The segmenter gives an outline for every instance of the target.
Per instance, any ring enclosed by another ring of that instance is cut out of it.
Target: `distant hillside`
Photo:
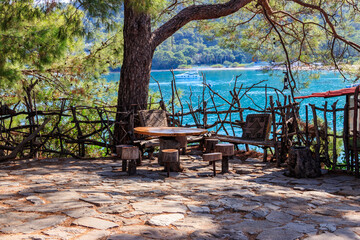
[[[154,69],[165,69],[178,68],[187,65],[207,65],[222,64],[229,66],[234,63],[248,63],[252,61],[252,56],[240,50],[223,49],[217,45],[217,41],[208,40],[194,29],[192,27],[187,29],[183,29],[179,31],[159,46],[155,52],[152,67]]]

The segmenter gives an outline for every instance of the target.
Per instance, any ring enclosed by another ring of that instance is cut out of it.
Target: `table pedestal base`
[[[166,149],[178,149],[178,151],[181,147],[181,142],[178,141],[176,137],[160,137],[160,150],[158,160],[159,165],[163,166],[164,165],[163,160],[163,155],[161,150]],[[177,160],[177,162],[173,162],[169,163],[170,171],[175,172],[179,172],[183,171],[183,167],[181,167],[180,160],[180,156]]]

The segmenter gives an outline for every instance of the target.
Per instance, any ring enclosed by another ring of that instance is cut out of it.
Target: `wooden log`
[[[213,168],[213,176],[216,176],[216,161],[222,160],[222,153],[220,152],[216,152],[214,153],[209,153],[203,154],[203,160],[205,161],[209,161],[210,165],[212,162]]]
[[[163,150],[168,149],[177,149],[179,152],[180,147],[180,143],[177,141],[175,137],[161,137],[160,140],[160,153],[158,159],[159,165],[164,165],[163,158],[164,158],[163,154]],[[179,172],[183,171],[183,167],[182,169],[180,162],[180,159],[178,158],[177,162],[174,162],[170,163],[170,170],[174,172]]]
[[[216,144],[216,152],[221,152],[222,154],[222,173],[226,173],[229,172],[229,160],[234,154],[234,144],[229,143],[227,144]]]
[[[123,172],[127,171],[127,160],[122,160],[122,170]]]
[[[136,173],[136,169],[137,163],[136,165],[136,160],[130,160],[128,164],[128,174],[131,175],[135,175]]]
[[[132,147],[132,145],[116,145],[116,152],[117,156],[121,159],[122,157],[121,158],[122,152],[122,148],[127,147]]]
[[[234,144],[228,143],[226,144],[217,144],[215,145],[216,151],[217,152],[221,152],[223,157],[225,156],[229,156],[229,157],[234,155]]]
[[[180,144],[176,139],[175,137],[160,137],[159,140],[160,145],[160,149],[159,153],[158,160],[159,165],[163,166],[163,161],[162,150],[167,149],[180,149]]]
[[[123,147],[121,153],[121,159],[124,160],[134,160],[139,159],[139,155],[140,156],[138,147],[134,146],[130,146],[132,147]]]
[[[116,147],[117,157],[119,157],[122,161],[122,171],[127,171],[129,175],[135,175],[136,173],[136,160],[140,158],[140,152],[138,147],[130,145],[117,145]]]
[[[204,156],[202,156],[204,161],[208,161],[210,162],[215,161],[222,160],[222,153],[220,152],[216,152],[212,153],[206,153],[202,155]]]
[[[171,164],[176,164],[179,160],[179,153],[178,149],[164,149],[163,151],[162,149],[163,158],[163,162],[165,166],[165,171],[167,171],[167,177],[169,177],[170,176]]]
[[[176,139],[176,141],[178,141],[180,145],[180,147],[182,150],[182,154],[184,155],[186,154],[187,146],[187,137],[185,136],[177,136]]]
[[[288,169],[288,173],[287,171],[286,175],[299,178],[312,178],[321,176],[321,170],[320,161],[317,159],[312,158],[311,150],[307,147],[302,147],[304,146],[300,147],[292,147],[289,152],[289,157],[287,161]]]
[[[220,143],[219,142],[219,140],[214,138],[207,138],[209,139],[205,139],[205,150],[206,148],[205,152],[208,153],[210,153],[215,152],[216,144]]]

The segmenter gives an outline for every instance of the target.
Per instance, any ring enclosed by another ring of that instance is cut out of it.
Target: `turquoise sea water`
[[[211,84],[211,88],[226,99],[231,102],[232,98],[229,92],[234,86],[236,76],[239,76],[237,82],[237,86],[249,87],[254,84],[264,80],[266,81],[258,86],[265,86],[283,89],[283,81],[284,75],[282,70],[278,70],[267,72],[260,70],[199,70],[199,72],[205,75],[207,83]],[[316,92],[320,92],[345,88],[345,84],[339,73],[331,71],[317,71],[319,78],[310,80],[308,88],[302,89],[296,94],[297,96],[306,95]],[[201,80],[176,80],[178,90],[182,93],[181,97],[184,109],[188,109],[187,102],[190,102],[190,95],[194,109],[203,106],[198,104],[202,102],[203,85]],[[250,97],[244,96],[241,101],[242,107],[250,107],[258,109],[265,107],[265,92],[264,88],[255,88],[246,94]],[[165,101],[168,101],[171,97],[171,85],[172,75],[170,71],[152,71],[152,77],[159,81],[160,85]],[[322,108],[326,100],[328,102],[328,109],[334,101],[338,101],[337,107],[343,107],[345,103],[345,97],[339,97],[337,98],[310,98],[301,101],[301,118],[305,120],[305,105],[310,103]],[[106,77],[111,81],[119,81],[119,73],[111,73]],[[299,74],[301,79],[306,80],[311,78],[309,71],[303,71]],[[342,118],[343,114],[339,113],[337,119],[337,129],[342,130]],[[150,89],[154,91],[159,91],[157,83],[151,79],[150,84]],[[208,103],[208,107],[213,106],[208,90],[206,90],[205,99]],[[195,121],[189,116],[183,119],[183,124],[187,123],[191,124]],[[217,106],[224,104],[224,101],[218,97],[214,97]],[[216,114],[208,117],[208,123],[215,122],[217,118]],[[218,108],[218,110],[225,110],[229,109],[229,104]],[[239,114],[232,114],[232,120],[239,120]],[[274,91],[269,89],[268,96],[272,95],[276,98]],[[241,129],[234,129],[236,135],[241,135]],[[187,71],[176,71],[173,73],[179,74]],[[228,127],[229,135],[233,131]],[[330,113],[328,116],[330,120],[332,119]],[[312,115],[310,112],[309,116],[312,120]],[[177,112],[181,107],[176,107]],[[240,95],[244,93],[244,91],[240,91]],[[202,120],[202,114],[198,117]],[[222,129],[220,133],[226,133]],[[244,115],[250,113],[248,110]],[[267,101],[267,106],[269,106],[269,101]],[[284,93],[288,93],[286,89]],[[308,111],[311,112],[311,107]]]

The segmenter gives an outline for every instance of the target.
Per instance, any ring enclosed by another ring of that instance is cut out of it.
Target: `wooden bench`
[[[264,152],[263,159],[264,163],[267,159],[267,149],[271,147],[275,147],[276,143],[272,140],[269,140],[269,136],[271,125],[271,114],[251,114],[247,115],[245,124],[242,127],[243,132],[242,137],[236,137],[224,135],[218,135],[216,136],[220,141],[233,143],[236,144],[246,144],[256,146],[263,148]]]

